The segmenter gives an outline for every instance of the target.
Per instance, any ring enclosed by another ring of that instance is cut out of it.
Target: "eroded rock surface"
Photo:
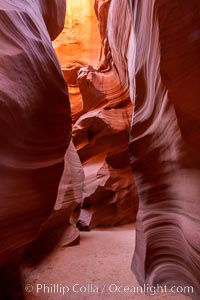
[[[111,226],[133,222],[137,211],[137,196],[136,189],[130,166],[128,150],[127,146],[129,137],[130,120],[132,113],[132,105],[127,106],[120,108],[111,108],[106,111],[106,107],[94,110],[83,115],[76,123],[73,130],[74,140],[80,158],[83,165],[85,176],[83,195],[83,203],[79,221],[80,220],[91,228],[98,226]]]
[[[83,194],[84,172],[80,159],[74,146],[72,141],[71,141],[64,157],[64,170],[59,184],[57,198],[54,208],[45,223],[43,224],[37,237],[30,246],[26,255],[30,263],[36,265],[50,252],[56,247],[62,247],[74,245],[79,243],[79,231],[76,226],[80,214],[81,206],[83,199]]]
[[[86,65],[95,66],[97,63],[102,52],[102,48],[99,31],[98,30],[98,24],[94,9],[94,0],[67,0],[67,7],[64,29],[54,43],[54,47],[59,58],[65,78],[68,84],[69,90],[73,123],[81,116],[83,107],[82,98],[77,83],[78,72],[80,68]]]
[[[200,192],[200,117],[200,106],[199,102],[200,88],[199,82],[200,76],[200,21],[199,17],[200,5],[199,0],[189,1],[180,0],[174,1],[165,0],[137,1],[111,1],[108,24],[108,35],[112,56],[122,81],[128,77],[129,81],[131,98],[135,105],[130,142],[131,163],[138,188],[140,203],[137,221],[136,247],[132,267],[140,284],[148,283],[152,285],[160,284],[170,286],[193,286],[195,292],[189,296],[199,299],[200,262],[200,246],[199,242],[200,220],[199,198]],[[130,32],[124,29],[130,27]],[[126,43],[122,42],[125,36]]]
[[[50,1],[34,1],[6,0],[0,2],[0,75],[0,139],[1,143],[0,158],[1,205],[0,250],[1,286],[6,289],[3,283],[6,277],[2,270],[7,263],[12,264],[12,260],[29,243],[37,236],[41,226],[50,214],[54,206],[57,197],[58,187],[64,167],[64,156],[71,137],[71,118],[67,87],[51,42],[61,30],[64,24],[65,1],[60,0]],[[10,285],[6,292],[13,292]],[[11,297],[5,299],[13,299],[14,293]],[[14,266],[12,275],[14,278]]]
[[[125,80],[121,82],[119,75],[111,56],[107,34],[107,18],[111,0],[101,1],[97,1],[88,1],[83,6],[82,1],[73,2],[69,0],[70,8],[67,12],[66,26],[62,34],[54,44],[62,65],[65,78],[70,87],[70,91],[77,89],[79,93],[80,107],[74,96],[70,94],[70,101],[72,105],[72,115],[74,123],[73,130],[73,140],[82,164],[85,175],[83,191],[83,200],[81,213],[79,221],[79,228],[83,226],[88,229],[101,225],[106,226],[118,225],[134,221],[138,203],[135,185],[129,161],[128,148],[129,131],[131,126],[132,106],[129,96],[129,90]],[[69,44],[71,38],[76,38],[77,45]],[[91,18],[87,18],[87,26],[85,26],[85,16],[87,10]],[[80,7],[76,10],[79,2]],[[99,27],[100,34],[97,32]],[[78,35],[82,32],[81,36]]]

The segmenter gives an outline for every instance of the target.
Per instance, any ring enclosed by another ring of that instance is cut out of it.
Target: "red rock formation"
[[[64,13],[65,1],[60,0],[50,1],[40,1],[41,6],[35,1],[6,0],[0,2],[0,72],[1,76],[0,85],[0,135],[1,145],[0,154],[1,158],[0,167],[1,196],[0,261],[1,272],[4,265],[11,262],[13,258],[30,242],[35,238],[39,231],[41,226],[50,214],[56,201],[58,187],[64,166],[64,155],[71,137],[71,119],[67,88],[57,59],[50,38],[55,38],[62,28],[64,20]],[[6,275],[1,273],[2,279]],[[11,286],[7,292],[11,291]]]
[[[94,10],[94,0],[67,0],[67,7],[64,30],[54,42],[54,47],[59,58],[65,78],[68,83],[73,122],[75,122],[82,113],[82,98],[77,83],[78,70],[85,65],[90,65],[95,66],[97,63],[101,55],[102,49],[96,16]]]
[[[83,189],[84,175],[83,168],[76,150],[71,140],[67,150],[65,154],[65,161],[64,170],[59,185],[57,199],[53,210],[49,217],[44,224],[43,224],[37,237],[30,246],[27,252],[28,261],[32,264],[36,265],[55,247],[66,246],[70,246],[79,243],[79,231],[76,226],[80,213],[81,204],[83,199]]]
[[[54,40],[59,34],[63,29],[64,25],[66,6],[66,1],[60,0],[51,0],[51,3],[47,0],[39,0],[39,4],[40,10],[42,13],[43,19],[48,30],[48,32],[51,38],[51,40]]]
[[[130,166],[127,148],[130,124],[130,118],[132,114],[132,109],[131,105],[125,105],[119,108],[110,108],[105,106],[99,109],[94,109],[81,117],[76,123],[73,130],[74,142],[77,148],[79,156],[81,160],[85,174],[83,201],[82,208],[79,221],[84,224],[92,228],[100,225],[105,226],[111,226],[128,223],[135,220],[137,208],[137,197],[136,190]]]
[[[132,267],[140,284],[148,283],[152,285],[183,286],[193,286],[194,294],[190,296],[198,300],[200,281],[200,248],[199,239],[200,223],[199,217],[200,173],[199,169],[200,165],[200,126],[199,119],[200,106],[199,102],[200,88],[199,82],[200,76],[200,21],[199,17],[200,5],[198,0],[191,1],[181,0],[171,1],[167,0],[135,1],[124,2],[117,0],[111,2],[108,25],[108,36],[113,59],[122,81],[130,82],[130,95],[135,104],[135,108],[130,143],[131,163],[136,180],[140,199],[139,212],[137,216],[137,226],[136,247]]]
[[[101,60],[100,63],[100,64],[98,68],[99,70],[103,70],[105,71],[109,66],[110,50],[107,35],[107,19],[111,0],[95,0],[94,5],[94,9],[99,22],[99,28],[101,40],[103,45],[104,55],[102,62]]]
[[[67,13],[65,28],[62,34],[54,44],[62,65],[65,77],[72,92],[72,88],[80,90],[81,94],[77,104],[78,93],[76,93],[76,100],[70,93],[70,100],[72,107],[72,115],[75,123],[73,129],[73,141],[75,145],[82,163],[85,176],[82,208],[79,223],[87,225],[91,228],[101,225],[115,225],[127,223],[135,220],[135,216],[137,209],[137,198],[135,186],[128,158],[128,134],[130,129],[130,125],[132,112],[132,105],[129,98],[129,93],[128,86],[123,86],[112,60],[110,52],[106,29],[108,10],[109,10],[110,0],[102,1],[95,1],[95,11],[94,10],[94,1],[90,0],[82,6],[82,1],[69,1],[70,8]],[[86,11],[90,12],[90,18],[85,19]],[[99,27],[101,40],[96,30]],[[95,13],[98,18],[99,26],[98,27]],[[74,44],[70,43],[73,38]],[[82,68],[81,65],[87,65]],[[86,27],[86,19],[88,23]]]

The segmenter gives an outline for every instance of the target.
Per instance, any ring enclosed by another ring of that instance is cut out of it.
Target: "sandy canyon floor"
[[[135,234],[134,223],[128,225],[105,229],[100,228],[89,232],[81,232],[80,244],[72,247],[61,248],[57,248],[39,264],[35,267],[24,267],[26,276],[24,287],[26,291],[26,299],[29,300],[87,300],[102,300],[106,299],[113,300],[139,299],[144,300],[152,299],[159,300],[167,299],[168,300],[185,300],[190,298],[180,294],[161,293],[147,296],[141,292],[138,284],[130,268],[133,253],[135,238]]]

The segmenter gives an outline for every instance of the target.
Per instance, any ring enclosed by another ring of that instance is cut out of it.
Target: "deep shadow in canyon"
[[[63,284],[66,279],[65,267],[73,268],[69,282],[73,287],[73,278],[80,281],[83,268],[87,270],[84,277],[98,285],[104,280],[107,288],[112,280],[123,280],[122,269],[124,274],[124,284],[131,286],[131,276],[127,266],[131,266],[133,285],[146,286],[167,286],[168,294],[155,296],[182,299],[181,292],[193,299],[200,299],[200,245],[199,241],[200,221],[199,200],[200,190],[200,84],[200,4],[198,0],[139,0],[51,0],[22,1],[0,0],[0,169],[1,195],[0,296],[2,300],[60,299],[58,293],[39,294],[32,291],[39,278],[49,284],[55,278],[46,271],[56,269],[57,283]],[[68,294],[68,299],[128,299],[133,296],[125,293],[113,295],[109,290],[107,294]],[[171,297],[170,290],[174,287],[193,287],[189,291],[183,290]],[[101,253],[107,257],[105,271],[108,276],[98,275],[98,269],[102,274],[104,262]],[[132,231],[136,239],[130,236],[131,244],[128,238]],[[128,225],[136,222],[135,229]],[[90,271],[87,264],[95,268]],[[114,265],[118,262],[118,271]]]

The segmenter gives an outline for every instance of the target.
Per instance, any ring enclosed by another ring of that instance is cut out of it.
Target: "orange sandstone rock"
[[[128,85],[121,81],[118,71],[112,57],[107,36],[107,18],[111,0],[101,1],[89,1],[83,5],[83,1],[69,1],[64,32],[59,36],[54,45],[60,59],[65,78],[70,87],[70,100],[72,107],[72,115],[74,123],[73,130],[73,140],[82,163],[85,176],[83,192],[83,200],[81,214],[79,221],[84,224],[92,228],[99,225],[114,225],[126,223],[134,221],[138,203],[137,199],[136,190],[129,161],[128,148],[128,137],[130,128],[132,111],[132,105],[129,96],[129,92]],[[86,11],[90,12],[90,18],[85,19]],[[77,42],[71,43],[72,38]],[[100,35],[98,32],[99,27]]]

